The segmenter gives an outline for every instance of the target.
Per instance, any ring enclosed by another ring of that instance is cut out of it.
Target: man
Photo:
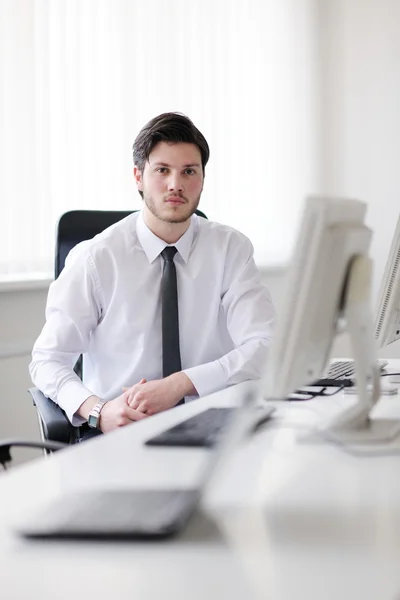
[[[33,349],[30,371],[34,384],[63,408],[73,425],[80,426],[89,421],[85,437],[117,428],[175,406],[182,401],[200,397],[240,382],[261,377],[266,359],[274,313],[269,293],[263,285],[253,259],[253,249],[249,240],[236,230],[195,215],[202,191],[209,148],[205,138],[188,118],[178,113],[167,113],[154,118],[140,131],[133,145],[134,177],[143,202],[143,210],[135,213],[73,249],[60,276],[50,287],[46,311],[46,323]],[[73,366],[81,352],[84,356],[83,381],[73,372]]]

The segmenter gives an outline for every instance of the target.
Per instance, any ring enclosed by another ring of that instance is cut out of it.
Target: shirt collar
[[[150,263],[152,263],[168,245],[172,245],[176,247],[178,252],[186,264],[188,261],[194,235],[194,225],[195,215],[191,217],[189,227],[179,240],[173,244],[168,244],[155,235],[145,224],[142,211],[141,210],[136,223],[136,230],[139,241]]]

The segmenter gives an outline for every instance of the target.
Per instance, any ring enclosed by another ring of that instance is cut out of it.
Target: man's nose
[[[168,183],[168,188],[170,192],[182,192],[184,191],[184,187],[181,175],[179,174],[171,174]]]

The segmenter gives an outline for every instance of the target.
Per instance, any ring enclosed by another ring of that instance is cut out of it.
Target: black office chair
[[[90,239],[107,228],[136,211],[109,211],[87,210],[76,210],[68,212],[61,216],[57,225],[55,267],[55,279],[59,276],[64,267],[66,257],[72,248],[82,241]],[[73,427],[62,409],[35,387],[28,390],[31,395],[37,410],[41,435],[44,440],[59,442],[67,444],[75,443],[79,436],[79,428]],[[75,372],[82,378],[82,356],[75,367]],[[196,209],[196,214],[202,217],[207,218],[202,211]]]

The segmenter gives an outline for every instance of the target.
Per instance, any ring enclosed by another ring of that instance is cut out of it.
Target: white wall
[[[374,263],[373,299],[374,307],[391,240],[400,211],[400,178],[399,174],[400,154],[400,2],[396,0],[327,0],[321,3],[320,60],[322,100],[322,139],[323,191],[331,195],[339,195],[358,198],[368,203],[367,223],[374,231],[371,252]],[[400,342],[379,351],[383,357],[400,356]],[[338,347],[338,354],[348,354],[348,343],[342,340]]]
[[[44,311],[47,289],[25,289],[27,290],[0,291],[0,423],[0,439],[11,438],[40,439],[35,410],[27,390],[31,385],[28,369],[31,348],[44,322]],[[32,458],[40,456],[40,451],[22,449],[12,450],[13,464]]]
[[[390,244],[400,210],[400,178],[399,174],[400,150],[400,2],[396,0],[331,0],[322,3],[324,28],[321,37],[323,41],[323,101],[324,173],[323,182],[324,192],[355,197],[368,202],[368,223],[374,232],[371,252],[375,262],[374,291],[376,296]]]

